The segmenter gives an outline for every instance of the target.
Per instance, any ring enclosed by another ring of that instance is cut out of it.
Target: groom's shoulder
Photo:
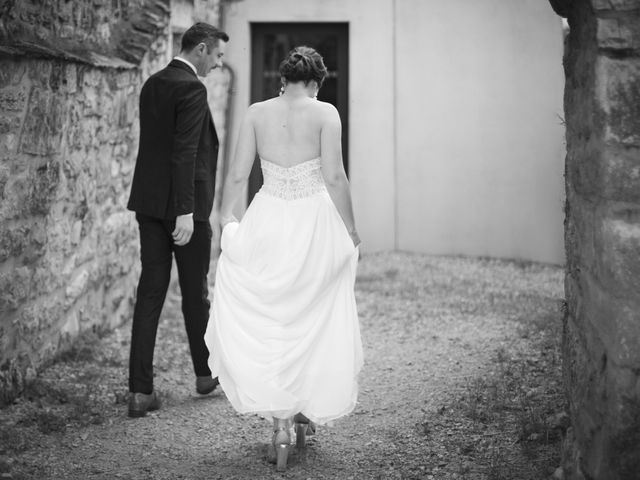
[[[152,74],[145,80],[144,85],[147,86],[152,85],[157,82],[160,81],[167,76],[167,67],[164,68],[160,70],[159,70]]]
[[[167,81],[183,82],[197,84],[202,84],[198,78],[194,75],[182,68],[177,68],[174,64],[175,60],[163,68],[155,72],[148,78],[146,82]]]

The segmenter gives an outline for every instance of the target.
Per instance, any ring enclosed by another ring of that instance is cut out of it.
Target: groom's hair
[[[188,53],[200,43],[204,43],[207,47],[207,52],[210,53],[212,48],[215,48],[220,40],[227,42],[229,41],[229,36],[224,32],[209,24],[202,22],[198,22],[185,31],[181,40],[181,51]]]

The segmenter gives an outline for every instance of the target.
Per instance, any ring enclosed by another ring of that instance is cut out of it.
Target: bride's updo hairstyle
[[[302,81],[306,85],[312,80],[316,81],[320,88],[324,80],[328,73],[322,57],[315,49],[305,46],[298,46],[291,50],[287,56],[281,63],[279,67],[279,72],[281,76],[287,82],[298,82]]]

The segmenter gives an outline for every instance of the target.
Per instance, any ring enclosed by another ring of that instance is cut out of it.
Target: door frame
[[[293,34],[300,33],[308,33],[315,30],[319,34],[326,33],[338,35],[337,64],[337,97],[335,106],[339,113],[342,123],[342,153],[345,170],[349,175],[349,97],[349,22],[250,22],[251,63],[250,68],[250,103],[266,100],[263,96],[263,65],[265,42],[262,40],[266,34],[288,32]],[[261,186],[263,181],[258,157],[256,158],[249,178],[248,189],[248,202],[249,204]],[[336,75],[336,72],[329,72],[330,75]],[[309,46],[314,47],[311,43]]]

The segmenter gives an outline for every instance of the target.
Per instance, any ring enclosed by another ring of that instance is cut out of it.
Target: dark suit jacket
[[[208,104],[206,88],[189,66],[178,60],[173,60],[167,67],[151,76],[144,84],[140,96],[140,138],[139,149],[127,209],[160,219],[174,219],[178,215],[194,213],[194,220],[206,221],[212,210],[219,143]]]

